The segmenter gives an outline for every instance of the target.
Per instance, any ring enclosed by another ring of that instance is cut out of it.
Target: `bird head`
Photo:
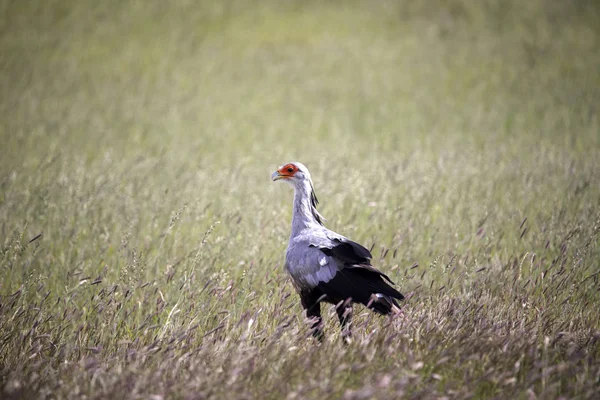
[[[279,167],[271,176],[273,181],[284,180],[290,184],[295,185],[300,182],[307,181],[311,182],[310,174],[307,168],[302,163],[296,162],[291,162]]]
[[[310,174],[306,166],[298,162],[291,162],[279,167],[271,176],[272,181],[283,180],[290,184],[294,187],[296,194],[300,194],[300,198],[306,198],[309,202],[310,215],[322,226],[324,218],[320,215],[316,208],[319,202],[315,193]]]

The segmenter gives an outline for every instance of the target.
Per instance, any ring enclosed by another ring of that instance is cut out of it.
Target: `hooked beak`
[[[272,173],[271,177],[272,181],[276,181],[282,179],[288,178],[287,176],[283,175],[278,171],[276,171]]]

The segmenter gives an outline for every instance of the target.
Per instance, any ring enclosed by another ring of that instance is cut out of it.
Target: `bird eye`
[[[292,167],[288,167],[287,172],[292,173],[294,170]]]

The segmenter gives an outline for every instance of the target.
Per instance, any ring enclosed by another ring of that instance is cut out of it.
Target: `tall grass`
[[[599,245],[600,219],[600,135],[598,109],[600,102],[600,10],[594,2],[518,1],[309,2],[239,2],[4,1],[0,3],[0,291],[0,393],[2,398],[467,398],[596,398],[600,388]],[[280,163],[302,160],[311,170],[328,227],[373,248],[374,263],[392,277],[407,296],[399,319],[379,318],[356,306],[353,344],[344,347],[332,310],[326,309],[326,341],[320,345],[311,340],[298,299],[281,268],[289,230],[292,194],[284,186],[270,184],[269,175]]]

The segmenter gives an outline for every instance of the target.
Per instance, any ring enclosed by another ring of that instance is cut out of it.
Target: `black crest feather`
[[[322,216],[318,213],[317,208],[317,206],[319,203],[318,199],[315,193],[314,187],[311,181],[311,191],[310,195],[311,209],[312,214],[316,221],[321,225],[323,225]]]

